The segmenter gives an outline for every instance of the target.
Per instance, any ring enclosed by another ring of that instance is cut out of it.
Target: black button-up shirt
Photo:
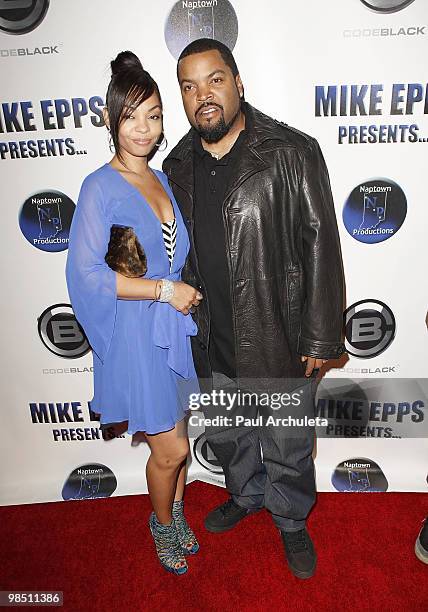
[[[225,232],[222,207],[234,173],[235,163],[246,134],[246,130],[242,130],[232,148],[225,156],[218,160],[202,148],[200,137],[195,129],[193,138],[194,160],[194,227],[195,245],[201,276],[207,291],[210,311],[210,325],[209,354],[212,370],[221,372],[232,378],[236,378],[236,368],[233,315],[228,260],[229,255]]]

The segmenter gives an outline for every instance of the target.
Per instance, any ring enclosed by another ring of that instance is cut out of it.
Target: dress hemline
[[[187,417],[191,410],[189,408],[183,412],[186,412],[181,418],[176,421],[170,422],[169,424],[161,425],[159,430],[155,431],[147,431],[147,429],[137,429],[130,431],[129,428],[129,421],[127,420],[115,422],[103,423],[100,422],[100,429],[102,430],[113,429],[116,438],[126,433],[132,436],[139,433],[143,433],[149,435],[155,435],[159,433],[165,433],[172,430],[177,424],[182,421]],[[98,416],[97,413],[93,413]]]

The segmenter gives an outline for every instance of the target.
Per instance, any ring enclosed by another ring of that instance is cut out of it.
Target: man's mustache
[[[195,118],[199,113],[200,111],[207,107],[216,107],[222,110],[224,110],[222,106],[218,104],[210,102],[205,102],[198,108],[195,114]]]

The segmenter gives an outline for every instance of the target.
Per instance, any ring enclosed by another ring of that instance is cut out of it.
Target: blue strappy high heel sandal
[[[169,572],[179,575],[183,574],[187,571],[188,567],[180,545],[174,519],[174,517],[170,525],[164,525],[159,523],[154,512],[151,513],[149,521],[149,526],[155,543],[157,555],[162,566]]]
[[[189,526],[184,515],[184,504],[183,499],[179,501],[173,501],[172,516],[175,523],[179,542],[181,546],[181,549],[184,554],[196,554],[200,548],[195,535]]]

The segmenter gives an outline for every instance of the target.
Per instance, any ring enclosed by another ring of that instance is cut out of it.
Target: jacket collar
[[[249,127],[245,131],[245,136],[242,153],[236,161],[235,170],[230,186],[225,195],[225,202],[234,191],[251,176],[268,168],[268,162],[263,159],[263,152],[261,144],[270,140],[274,140],[282,144],[286,138],[284,134],[285,130],[281,129],[282,124],[264,114],[244,101],[246,114],[250,117]],[[193,156],[193,137],[194,131],[192,127],[166,158],[164,167],[168,168],[167,172],[169,179],[186,191],[190,198],[190,205],[189,216],[193,215],[193,195],[194,179]]]

